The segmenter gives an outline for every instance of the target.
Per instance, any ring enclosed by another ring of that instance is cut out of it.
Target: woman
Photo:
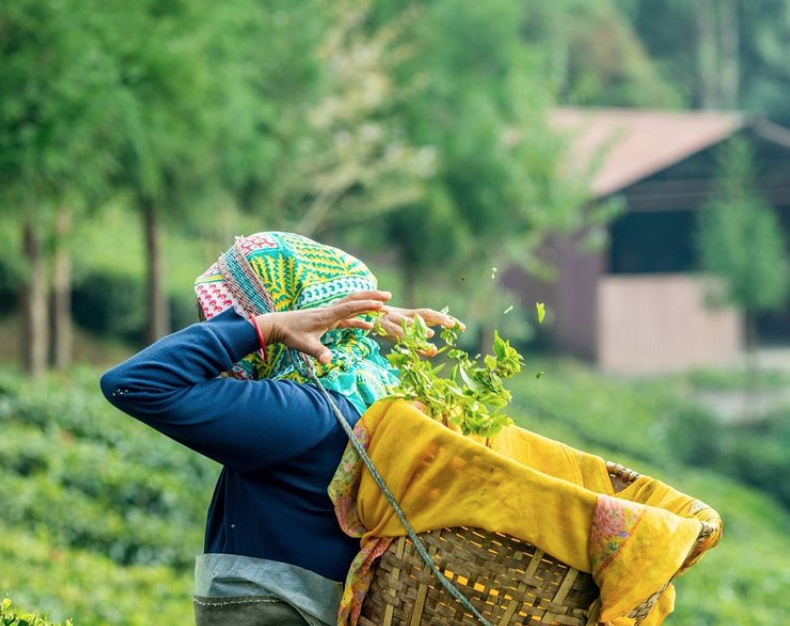
[[[385,395],[387,386],[397,379],[368,333],[373,323],[362,314],[382,312],[382,325],[393,338],[416,311],[386,306],[391,294],[377,289],[376,279],[362,262],[342,251],[290,233],[261,233],[240,239],[195,282],[202,322],[164,338],[105,374],[100,382],[104,394],[115,406],[179,442],[219,462],[223,466],[208,513],[203,554],[196,561],[195,613],[197,625],[334,625],[343,580],[359,545],[340,530],[326,490],[348,441],[323,393],[309,379],[304,354],[315,359],[310,366],[351,426],[366,408]],[[454,318],[423,308],[418,311],[430,325],[452,326]]]

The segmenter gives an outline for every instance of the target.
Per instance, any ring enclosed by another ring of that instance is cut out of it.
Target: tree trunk
[[[52,327],[53,334],[52,341],[54,364],[57,369],[63,370],[69,367],[72,361],[73,341],[71,307],[71,271],[72,267],[68,239],[71,228],[71,213],[66,209],[61,209],[57,214],[55,224],[56,239],[54,255],[53,289],[52,306],[53,310]]]
[[[32,220],[29,216],[23,224],[23,249],[28,265],[27,275],[22,287],[22,326],[23,356],[24,368],[32,379],[39,379],[47,368],[48,339],[48,319],[46,278],[40,237]]]
[[[695,0],[695,16],[697,36],[696,47],[697,52],[698,96],[698,103],[700,107],[705,109],[716,108],[719,104],[718,78],[719,74],[717,66],[718,54],[716,36],[716,18],[714,6],[710,0]]]
[[[169,309],[163,282],[164,274],[161,247],[161,233],[156,204],[152,201],[147,199],[142,202],[142,209],[143,223],[146,243],[147,313],[146,339],[150,344],[167,334],[170,330]]]

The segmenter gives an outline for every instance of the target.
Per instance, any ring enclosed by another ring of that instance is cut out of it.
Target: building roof
[[[607,196],[672,165],[727,138],[750,122],[747,116],[738,112],[710,111],[671,111],[621,108],[554,108],[550,114],[550,123],[557,130],[569,137],[570,145],[568,166],[573,173],[592,172],[591,189],[596,198]]]

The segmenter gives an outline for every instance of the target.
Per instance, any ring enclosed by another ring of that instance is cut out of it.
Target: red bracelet
[[[256,331],[258,337],[261,355],[264,361],[267,361],[266,343],[261,329],[258,323],[257,323],[255,314],[250,314],[249,319]]]

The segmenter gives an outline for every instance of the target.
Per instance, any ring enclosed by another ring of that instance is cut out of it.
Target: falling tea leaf
[[[542,323],[545,317],[545,307],[544,303],[536,303],[536,307],[538,320],[539,323]]]
[[[491,270],[491,279],[493,279],[496,277],[497,271],[498,271],[496,267],[492,267]]]
[[[515,308],[513,307],[515,306],[511,305],[504,311],[504,314],[508,314],[510,312]]]

